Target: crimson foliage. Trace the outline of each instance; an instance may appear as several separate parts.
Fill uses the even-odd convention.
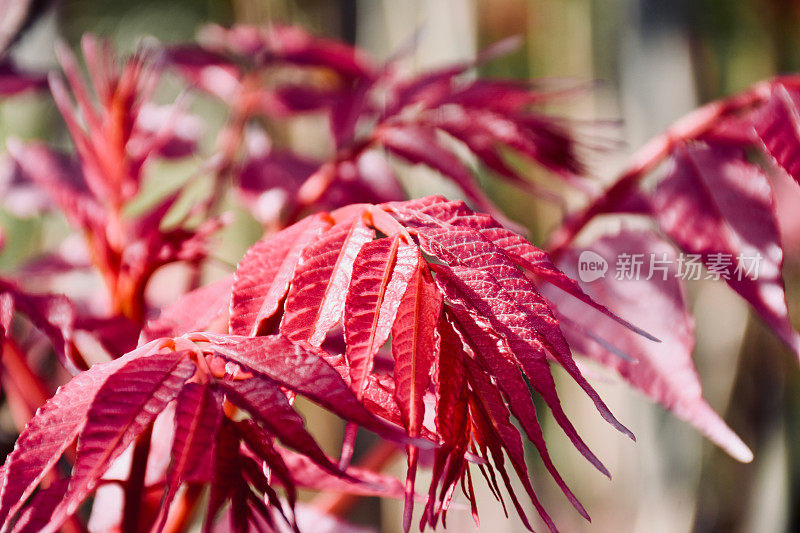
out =
[[[381,66],[352,47],[311,36],[298,28],[209,27],[198,45],[145,49],[119,64],[110,45],[87,35],[81,43],[91,83],[83,80],[77,62],[65,46],[58,47],[65,78],[51,72],[48,84],[74,143],[75,154],[61,154],[41,143],[8,143],[12,172],[5,186],[8,209],[29,213],[58,208],[85,239],[86,257],[51,253],[22,268],[17,281],[0,280],[0,324],[6,396],[15,403],[20,436],[0,471],[0,521],[6,531],[53,531],[82,519],[87,498],[103,501],[111,484],[123,487],[123,496],[91,512],[108,529],[173,531],[185,526],[206,486],[205,530],[297,529],[297,488],[405,498],[404,528],[410,529],[414,501],[425,502],[419,529],[443,522],[459,485],[478,519],[472,480],[477,469],[502,503],[502,484],[524,525],[531,526],[508,472],[513,470],[546,527],[557,530],[534,491],[524,450],[527,441],[577,512],[590,518],[552,462],[535,404],[545,407],[580,454],[605,475],[610,473],[581,437],[562,408],[551,367],[559,366],[587,395],[607,422],[632,439],[584,376],[570,348],[614,370],[633,386],[693,425],[739,460],[749,461],[753,454],[704,401],[692,360],[694,326],[680,282],[672,271],[661,279],[576,281],[575,266],[583,249],[608,257],[624,254],[694,255],[748,303],[798,356],[800,339],[789,323],[781,276],[782,254],[768,172],[774,165],[800,180],[796,79],[779,79],[699,110],[653,141],[609,189],[594,196],[556,231],[549,253],[531,244],[483,193],[462,154],[465,147],[485,170],[547,200],[554,194],[535,187],[506,155],[514,151],[584,191],[587,183],[572,125],[535,110],[553,94],[509,80],[464,79],[468,70],[510,49],[503,41],[471,61],[408,77],[400,67],[402,53]],[[214,153],[198,172],[213,176],[212,193],[174,222],[167,223],[185,189],[179,189],[143,209],[133,209],[152,161],[200,153],[196,123],[182,99],[165,107],[154,104],[158,81],[165,68],[181,72],[193,87],[221,98],[231,117],[216,139]],[[227,219],[215,214],[227,182],[266,227],[265,237],[248,249],[232,276],[195,289],[160,311],[147,299],[146,288],[157,269],[181,261],[196,273],[209,254],[209,240]],[[275,146],[253,119],[280,121],[312,111],[328,118],[333,150],[326,161],[315,161]],[[350,463],[359,427],[407,453],[406,484]],[[469,204],[436,196],[406,201],[393,166],[395,159],[427,166],[456,184]],[[327,456],[292,405],[299,394],[342,418],[348,425],[339,458]],[[106,285],[105,313],[91,296],[32,295],[24,286],[52,283],[57,273],[97,270]],[[50,340],[69,379],[53,393],[25,351],[30,330],[13,318],[18,310]],[[622,230],[578,248],[574,238],[595,217],[618,212],[650,218],[658,230]],[[41,89],[41,78],[1,64],[0,93]],[[763,258],[761,275],[743,275],[734,263],[721,270],[713,257],[757,254]],[[414,486],[421,457],[429,458],[433,481],[424,490]],[[639,185],[664,159],[671,163],[654,189]]]

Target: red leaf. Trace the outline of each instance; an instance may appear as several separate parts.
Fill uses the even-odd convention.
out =
[[[81,161],[84,177],[89,188],[102,203],[119,205],[129,200],[138,192],[146,159],[152,152],[145,153],[145,159],[132,152],[129,144],[142,104],[148,100],[158,79],[158,71],[153,51],[145,51],[130,57],[118,67],[113,48],[108,41],[100,41],[87,33],[81,42],[90,77],[99,106],[92,99],[75,57],[65,45],[58,46],[56,50],[69,86],[55,72],[49,75],[51,93],[65,121]]]
[[[238,266],[234,278],[231,305],[230,332],[234,334],[254,336],[258,333],[264,322],[272,318],[278,310],[288,288],[303,249],[317,237],[319,233],[331,225],[321,216],[313,216],[305,219],[273,236],[263,239],[250,248]]]
[[[321,345],[329,329],[341,320],[345,302],[340,296],[347,293],[355,259],[362,246],[373,238],[376,233],[359,219],[337,223],[303,251],[291,288],[287,297],[284,315],[281,325],[281,332],[292,340],[305,340],[316,347]]]
[[[655,273],[652,279],[619,280],[609,273],[606,277],[584,284],[587,291],[600,301],[607,302],[614,311],[627,316],[637,316],[648,329],[658,334],[663,343],[653,343],[625,329],[607,318],[589,310],[582,304],[554,292],[551,296],[560,314],[572,319],[562,323],[571,345],[585,355],[617,371],[628,383],[692,425],[734,457],[743,461],[752,460],[752,453],[702,398],[700,382],[691,358],[694,347],[694,328],[677,274],[674,249],[651,232],[641,231],[626,231],[601,238],[588,249],[609,260],[624,253],[669,260],[666,273]],[[577,250],[567,250],[559,263],[570,273],[577,273],[579,254]],[[629,361],[620,356],[619,351],[634,359]]]
[[[551,531],[557,531],[555,525],[540,503],[531,484],[525,460],[525,454],[520,435],[515,426],[511,423],[507,409],[499,393],[488,378],[477,366],[475,362],[467,358],[464,361],[473,390],[481,392],[473,394],[474,401],[491,425],[496,435],[497,443],[501,443],[536,509]],[[524,523],[531,529],[520,508],[512,489],[506,480],[507,487]],[[585,511],[579,503],[575,506],[588,518]],[[497,462],[502,456],[502,451],[494,457]],[[504,471],[501,467],[500,472],[505,477]]]
[[[296,486],[293,475],[273,444],[275,439],[252,419],[237,422],[236,427],[248,449],[269,466],[271,476],[275,476],[285,489],[288,502],[291,508],[295,507],[297,496]]]
[[[470,108],[445,114],[433,114],[432,124],[441,128],[467,144],[480,157],[487,155],[490,162],[494,157],[500,157],[497,149],[501,146],[506,146],[514,149],[537,162],[549,170],[566,177],[583,173],[584,169],[576,153],[576,143],[565,126],[551,117],[525,112],[501,113],[485,109]],[[508,178],[514,183],[537,194],[536,187],[516,173],[501,172],[501,176]]]
[[[71,302],[65,296],[44,294],[40,295],[27,294],[10,282],[0,279],[0,295],[3,299],[0,320],[0,331],[6,332],[14,311],[20,311],[27,316],[31,323],[47,337],[55,350],[60,362],[71,374],[76,374],[80,371],[75,362],[75,348],[72,341],[75,325],[75,310]]]
[[[73,514],[81,503],[95,487],[97,482],[113,460],[121,454],[153,421],[159,412],[178,395],[184,383],[195,371],[195,364],[185,357],[185,353],[177,352],[136,358],[128,362],[111,375],[100,388],[86,417],[86,423],[80,435],[75,466],[66,495],[55,510],[45,531],[56,531],[67,517]]]
[[[402,413],[404,425],[411,436],[418,436],[421,429],[424,412],[423,397],[430,382],[431,367],[438,351],[438,340],[434,334],[442,304],[442,298],[427,269],[427,264],[417,251],[417,266],[397,309],[397,317],[392,327],[392,353],[395,360],[394,379],[396,384],[395,397]]]
[[[102,344],[108,354],[124,354],[136,348],[138,338],[143,330],[140,323],[120,315],[108,317],[99,317],[86,314],[79,314],[76,318],[74,329],[91,333],[94,338]]]
[[[440,338],[439,358],[435,365],[432,377],[436,394],[436,426],[442,441],[442,447],[436,450],[428,498],[420,527],[427,523],[434,529],[440,513],[447,510],[447,494],[453,490],[465,467],[464,455],[471,438],[468,404],[468,390],[463,358],[467,357],[462,340],[456,332],[444,310],[439,319],[438,331]],[[439,499],[436,495],[438,484],[442,485]]]
[[[282,336],[276,335],[263,337],[249,338],[230,336],[209,336],[223,357],[239,364],[253,372],[261,374],[275,381],[288,389],[303,395],[341,417],[361,425],[387,438],[401,442],[406,439],[399,431],[376,418],[362,406],[341,376],[324,358],[320,350],[305,343],[293,342]]]
[[[421,254],[417,252],[417,266],[397,309],[397,316],[392,328],[392,353],[395,360],[394,377],[396,386],[394,395],[402,415],[403,423],[411,437],[419,436],[422,426],[425,409],[423,399],[430,383],[431,366],[438,355],[438,339],[435,333],[442,304],[442,297],[435,285]],[[418,458],[418,450],[411,445],[408,452],[408,468],[404,516],[404,530],[409,531],[413,506],[414,484]]]
[[[774,199],[769,181],[760,169],[747,161],[743,149],[697,144],[676,151],[671,169],[656,190],[653,201],[657,219],[663,229],[685,253],[701,255],[703,263],[747,301],[778,337],[800,357],[800,336],[792,329],[788,316],[781,273],[783,254],[774,212]]]
[[[273,336],[247,340],[236,337],[207,336],[222,356],[243,366],[247,371],[266,375],[290,390],[304,395],[352,422],[371,427],[353,418],[349,404],[357,411],[365,408],[386,420],[402,422],[411,438],[406,489],[408,495],[404,525],[409,528],[418,437],[438,438],[444,447],[434,455],[434,470],[423,522],[433,525],[446,510],[459,480],[466,486],[471,438],[485,457],[489,453],[505,484],[511,483],[503,466],[504,449],[509,448],[516,473],[527,478],[524,456],[517,453],[522,437],[513,437],[508,425],[509,411],[517,416],[560,488],[583,515],[587,514],[556,471],[544,442],[523,372],[551,409],[556,420],[581,453],[607,475],[607,470],[587,447],[563,412],[550,369],[550,357],[558,361],[593,400],[604,418],[630,436],[630,432],[618,422],[578,370],[548,301],[540,294],[532,279],[538,275],[572,296],[599,309],[635,330],[582,291],[581,287],[554,266],[545,253],[503,229],[488,216],[475,214],[460,203],[431,198],[372,206],[354,205],[327,215],[339,223],[302,251],[303,262],[292,282],[282,326],[285,334],[298,329],[307,338],[321,312],[326,288],[347,248],[347,237],[355,224],[365,221],[389,237],[356,245],[361,248],[346,271],[351,278],[345,307],[345,356],[316,350],[310,345]],[[448,350],[472,356],[491,393],[467,386],[465,377],[449,380],[438,372],[455,366],[437,351],[441,336],[447,336]],[[380,377],[363,368],[386,338],[385,323],[392,323],[392,349],[396,359],[393,376]],[[400,299],[386,299],[404,247],[408,252],[415,276]],[[435,389],[437,397],[437,434],[423,426],[424,397]],[[292,368],[301,376],[316,376],[315,388],[298,381],[288,382],[283,368]],[[362,403],[347,387],[349,378],[356,382],[365,375]],[[443,295],[446,299],[451,331],[437,319]],[[322,388],[341,392],[341,401],[321,397]],[[381,317],[386,305],[396,306],[394,319]],[[314,289],[304,307],[291,302],[301,299],[308,288]],[[487,468],[488,481],[496,490],[495,469]],[[430,387],[432,371],[437,373],[434,389]],[[522,510],[514,493],[511,501]],[[546,518],[534,495],[529,495]],[[435,282],[430,279],[429,268],[435,272]],[[299,310],[289,317],[292,304]],[[327,323],[338,321],[339,311]],[[412,238],[416,245],[401,245]],[[336,383],[332,388],[319,379]],[[432,265],[419,252],[431,257]]]
[[[260,109],[266,114],[278,117],[289,116],[296,114],[331,109],[335,109],[338,98],[344,92],[335,88],[310,86],[292,83],[286,83],[277,87],[269,93],[263,93]]]
[[[308,65],[326,67],[332,69],[342,76],[355,78],[370,77],[375,67],[371,64],[371,60],[359,50],[343,43],[317,37],[310,35],[300,28],[283,26],[285,27],[273,27],[274,33],[271,37],[273,49],[277,56],[283,61],[300,65]]]
[[[506,343],[494,333],[489,320],[454,301],[450,306],[458,327],[468,338],[478,359],[497,380],[498,387],[504,394],[509,410],[518,420],[528,438],[535,446],[545,466],[562,491],[579,513],[588,520],[589,516],[585,509],[568,487],[556,469],[549,454],[540,424],[537,419],[536,409],[528,385],[524,380],[517,364]],[[599,464],[601,471],[608,476],[610,475],[603,465]],[[481,389],[478,396],[491,393]]]
[[[777,83],[772,86],[772,94],[768,101],[756,114],[754,122],[755,130],[767,152],[780,167],[797,181],[800,182],[800,111],[798,107],[798,93],[796,88],[790,88],[783,84]]]
[[[440,344],[439,357],[432,378],[435,386],[437,397],[437,407],[436,422],[443,441],[447,445],[451,445],[465,436],[466,416],[466,378],[463,366],[464,348],[462,340],[456,332],[448,314],[441,313],[437,330],[440,337]]]
[[[574,364],[568,346],[548,305],[531,282],[519,270],[512,260],[502,251],[477,232],[469,228],[451,226],[439,223],[418,227],[417,232],[422,250],[449,265],[463,265],[468,268],[455,268],[444,275],[452,274],[461,281],[461,292],[471,283],[475,285],[468,289],[472,303],[480,314],[489,318],[494,326],[509,342],[511,348],[521,360],[523,368],[537,359],[543,361],[547,353],[551,354],[584,390],[593,401],[601,415],[618,430],[632,438],[632,434],[614,417]],[[437,273],[443,269],[436,268]]]
[[[3,466],[2,487],[0,494],[0,522],[7,524],[42,479],[84,428],[87,416],[97,394],[108,378],[124,365],[153,350],[153,344],[146,344],[120,358],[110,362],[96,365],[81,373],[56,391],[55,395],[40,407],[17,439],[14,449],[8,456]]]
[[[553,413],[556,420],[579,451],[602,472],[608,476],[608,472],[596,456],[592,453],[578,434],[561,407],[547,358],[548,351],[537,337],[535,324],[541,320],[531,321],[531,314],[525,311],[511,299],[509,295],[487,274],[478,270],[459,267],[452,269],[438,265],[431,265],[436,274],[436,281],[449,301],[458,302],[463,308],[472,309],[479,315],[487,318],[492,328],[508,342],[509,354],[522,369],[534,388],[542,397]]]
[[[216,437],[222,416],[222,408],[221,401],[207,384],[187,383],[178,395],[175,413],[175,433],[172,445],[170,467],[166,481],[166,491],[160,508],[160,520],[157,516],[155,521],[160,529],[164,527],[171,502],[175,496],[181,483],[187,480],[200,481],[210,481],[209,465],[212,464]]]
[[[219,382],[221,389],[225,391],[230,401],[247,412],[285,445],[293,448],[311,459],[327,470],[336,474],[340,473],[337,467],[328,458],[305,428],[303,418],[293,409],[285,395],[276,382],[262,376],[257,375],[243,380],[224,380]]]
[[[149,350],[151,346],[145,346],[140,350],[111,362],[92,366],[89,370],[82,372],[65,385],[59,388],[55,395],[43,406],[38,409],[17,440],[14,449],[5,460],[2,491],[0,495],[0,521],[5,524],[10,520],[65,450],[69,447],[84,427],[87,415],[97,393],[107,379],[123,365],[144,351]]]
[[[465,111],[458,112],[454,111],[444,116],[435,116],[433,120],[436,126],[462,142],[478,157],[483,165],[495,172],[502,178],[506,179],[522,189],[536,196],[555,201],[560,201],[560,198],[549,191],[524,178],[521,174],[505,161],[501,152],[501,147],[496,138],[482,129],[472,120],[471,115]]]
[[[45,489],[41,489],[34,497],[29,506],[27,506],[12,530],[13,533],[38,533],[44,529],[50,520],[52,515],[53,511],[63,498],[68,486],[68,479],[59,479]]]
[[[576,281],[567,276],[556,267],[546,252],[538,248],[519,235],[507,229],[487,215],[473,212],[462,202],[449,202],[439,197],[429,197],[405,203],[415,208],[414,212],[406,213],[402,218],[406,223],[435,228],[448,227],[444,224],[474,230],[501,250],[512,261],[519,267],[525,269],[539,280],[553,285],[602,312],[626,327],[649,339],[657,341],[653,336],[616,315],[584,293]]]
[[[373,365],[373,359],[378,350],[387,341],[396,317],[399,304],[418,262],[416,247],[403,242],[400,235],[390,238],[383,238],[364,244],[354,262],[352,281],[346,299],[344,313],[344,328],[346,344],[346,357],[354,391],[360,396]]]
[[[398,425],[402,425],[402,417],[394,397],[394,381],[392,377],[387,375],[377,376],[373,374],[369,376],[366,383],[366,387],[363,391],[362,401],[367,409],[378,416]]]

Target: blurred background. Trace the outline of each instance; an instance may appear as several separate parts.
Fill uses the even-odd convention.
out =
[[[481,75],[590,82],[592,88],[559,105],[552,111],[583,120],[611,120],[606,134],[623,142],[618,152],[595,155],[588,163],[599,181],[612,179],[636,148],[694,107],[784,71],[800,71],[800,1],[783,0],[298,0],[66,0],[34,3],[39,16],[12,52],[22,65],[35,69],[56,68],[53,42],[58,34],[74,46],[86,30],[112,38],[124,50],[132,51],[144,36],[167,42],[192,40],[203,23],[286,23],[302,25],[316,33],[357,44],[379,59],[386,58],[420,29],[421,38],[409,68],[417,70],[474,55],[480,48],[510,35],[520,35],[525,43],[517,52],[483,67]],[[562,379],[562,398],[577,427],[613,474],[609,482],[580,457],[555,427],[546,432],[558,468],[594,518],[591,525],[582,520],[543,473],[534,468],[534,483],[562,531],[677,533],[684,532],[800,532],[800,370],[791,354],[750,314],[743,302],[720,283],[695,282],[689,289],[698,332],[695,360],[708,401],[755,452],[753,464],[738,464],[679,421],[605,374],[592,381],[618,417],[638,436],[635,445],[614,431],[597,414],[589,400],[568,380]],[[0,103],[0,136],[39,137],[62,143],[65,138],[55,106],[38,96],[24,96]],[[778,202],[787,255],[786,279],[791,314],[800,320],[800,193],[778,182]],[[484,181],[492,198],[513,218],[529,226],[535,243],[542,244],[563,213],[499,183]],[[52,222],[16,218],[2,211],[0,222],[10,233],[28,237],[11,239],[0,256],[0,268],[14,267],[35,247],[53,239]],[[400,531],[402,503],[365,499],[352,510],[351,521],[386,532]],[[481,491],[481,530],[500,533],[524,530],[515,517],[507,519],[486,489]],[[220,254],[235,262],[260,233],[253,221],[237,223],[227,231]],[[339,423],[308,407],[309,425],[332,452],[340,444],[342,428]],[[315,149],[314,123],[291,124],[293,142],[311,152]],[[436,191],[439,183],[415,172],[406,182],[412,195]],[[473,531],[469,513],[453,511],[448,518],[449,531]],[[225,113],[216,103],[199,101],[212,131]],[[404,465],[396,464],[395,473],[403,473]]]

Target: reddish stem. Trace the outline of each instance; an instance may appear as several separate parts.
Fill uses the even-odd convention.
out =
[[[13,340],[6,338],[3,347],[2,365],[4,369],[3,376],[3,387],[7,395],[15,423],[21,431],[39,407],[43,405],[50,396],[49,392],[41,380],[30,368],[21,350]]]
[[[139,529],[139,522],[144,491],[144,484],[152,434],[152,425],[137,438],[134,448],[129,478],[125,487],[124,502],[124,511],[122,523],[122,533],[137,533]]]
[[[163,530],[164,533],[178,533],[187,530],[203,492],[203,484],[199,483],[191,483],[186,486],[186,490],[178,496],[173,504],[171,505],[166,524]]]

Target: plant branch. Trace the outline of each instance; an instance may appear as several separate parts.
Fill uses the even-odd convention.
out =
[[[177,496],[175,502],[171,505],[167,520],[163,530],[166,533],[178,533],[187,530],[188,526],[192,519],[203,492],[203,485],[199,483],[189,483],[184,491]]]
[[[139,529],[139,521],[142,502],[144,494],[144,485],[152,434],[152,425],[139,436],[134,445],[133,456],[131,464],[130,473],[125,489],[124,498],[124,510],[122,528],[122,533],[136,533]]]
[[[39,407],[43,405],[50,396],[47,389],[39,378],[30,368],[21,350],[13,340],[6,338],[3,344],[3,352],[2,364],[4,371],[2,375],[3,389],[8,399],[11,408],[12,416],[17,427],[21,431]]]
[[[684,116],[675,122],[665,131],[645,144],[636,154],[631,165],[621,173],[611,186],[597,196],[586,206],[576,213],[569,215],[551,238],[548,249],[554,258],[562,251],[595,216],[611,211],[634,190],[645,177],[669,156],[679,144],[699,137],[711,130],[721,118],[735,114],[759,104],[769,97],[774,81],[765,81],[757,84],[744,91],[726,99],[714,101]]]

